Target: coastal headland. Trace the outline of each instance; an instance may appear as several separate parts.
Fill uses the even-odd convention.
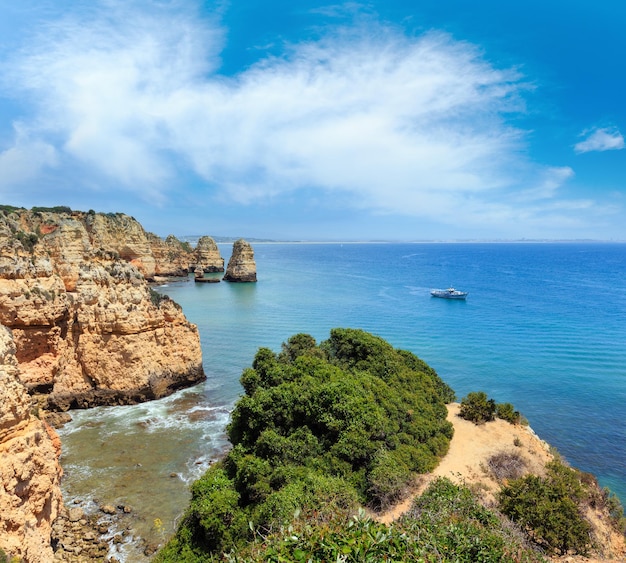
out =
[[[3,205],[0,209],[0,319],[2,358],[0,377],[0,449],[2,453],[0,464],[0,550],[25,562],[50,562],[52,557],[50,537],[52,523],[63,510],[59,485],[62,473],[59,463],[61,444],[50,423],[63,420],[59,412],[102,405],[125,405],[160,398],[205,380],[198,328],[187,320],[179,304],[151,289],[150,282],[187,276],[189,272],[224,272],[224,261],[211,237],[202,237],[195,249],[171,235],[164,239],[145,231],[136,219],[123,214],[74,211],[66,207],[22,209]],[[255,263],[247,262],[247,277],[256,276]]]
[[[0,552],[27,563],[58,561],[113,561],[106,552],[106,529],[91,522],[75,507],[64,507],[61,492],[60,440],[47,420],[54,420],[50,412],[104,405],[120,405],[160,398],[204,379],[198,330],[174,301],[151,290],[150,283],[187,276],[189,272],[215,273],[224,271],[224,263],[214,242],[204,236],[195,249],[171,235],[164,240],[144,230],[136,220],[126,215],[71,211],[65,208],[3,209],[0,213],[0,461]],[[439,476],[470,486],[485,505],[492,505],[502,482],[489,471],[489,460],[498,453],[514,452],[524,459],[525,473],[542,476],[555,453],[527,427],[496,420],[480,426],[458,417],[458,403],[447,404],[447,420],[454,430],[447,452],[402,501],[374,517],[384,523],[396,522],[410,507],[413,500]],[[593,522],[598,547],[590,559],[564,555],[562,561],[624,561],[624,537],[608,526],[605,506],[590,507],[586,517]],[[240,242],[241,253],[235,253],[229,281],[256,281],[256,271],[251,246]],[[125,507],[102,507],[114,518],[126,512]]]

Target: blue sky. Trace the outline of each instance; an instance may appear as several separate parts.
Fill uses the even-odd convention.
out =
[[[234,236],[297,240],[577,239],[626,240],[626,3],[621,1],[531,0],[520,2],[448,0],[327,3],[304,0],[239,0],[208,2],[189,0],[0,1],[0,203],[26,207],[68,205],[74,209],[129,213],[155,234]]]

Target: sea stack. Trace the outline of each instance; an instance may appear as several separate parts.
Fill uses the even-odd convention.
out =
[[[256,267],[253,250],[250,244],[242,238],[233,243],[233,251],[230,259],[223,280],[231,282],[256,282],[257,278]]]
[[[197,276],[201,277],[203,273],[207,273],[224,272],[224,260],[221,256],[218,247],[213,238],[206,236],[202,236],[198,241],[197,245],[194,251],[194,258],[195,264],[194,269]]]

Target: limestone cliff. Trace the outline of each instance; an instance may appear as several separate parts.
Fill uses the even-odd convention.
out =
[[[253,249],[250,244],[242,239],[238,239],[233,245],[233,251],[230,259],[223,280],[233,282],[257,282],[256,262],[255,264]]]
[[[195,254],[188,242],[183,242],[173,235],[169,235],[164,241],[159,237],[153,234],[148,233],[152,253],[155,259],[155,276],[161,276],[166,277],[175,276],[186,276],[189,271],[191,266],[195,259]]]
[[[196,274],[201,273],[207,273],[224,272],[224,260],[221,256],[218,247],[213,238],[206,236],[204,236],[199,239],[194,252],[194,267]]]
[[[50,544],[52,523],[61,509],[62,501],[60,486],[61,470],[58,460],[60,453],[60,443],[55,432],[42,421],[32,415],[30,399],[25,388],[19,380],[15,344],[7,327],[0,326],[0,547],[9,557],[16,557],[25,563],[48,563],[54,558]]]
[[[150,289],[143,275],[154,276],[163,262],[156,259],[151,249],[150,240],[139,223],[130,217],[119,214],[33,212],[24,210],[0,213],[0,322],[12,329],[17,349],[20,377],[31,391],[48,394],[47,408],[63,410],[74,407],[131,403],[160,397],[204,379],[198,328],[187,321],[179,306]]]

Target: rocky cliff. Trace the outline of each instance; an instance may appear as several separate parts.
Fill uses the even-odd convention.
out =
[[[188,322],[178,305],[151,290],[145,278],[152,278],[159,272],[178,269],[177,255],[186,252],[180,243],[164,241],[161,246],[131,217],[121,214],[12,210],[0,212],[0,323],[12,328],[17,350],[16,354],[21,379],[31,391],[47,394],[47,408],[62,410],[74,407],[130,403],[161,397],[204,378],[199,337],[196,326]],[[170,254],[152,251],[157,247],[171,250]]]
[[[159,237],[151,233],[147,233],[150,244],[150,247],[155,260],[155,268],[154,277],[171,277],[186,276],[195,258],[195,253],[192,249],[189,243],[181,241],[173,235],[169,235],[164,241]]]
[[[233,245],[233,251],[230,259],[223,280],[231,282],[256,282],[257,278],[256,263],[255,263],[253,250],[250,244],[242,239],[238,239]]]
[[[18,364],[15,353],[16,348],[10,332],[6,327],[0,326],[0,549],[9,557],[16,557],[25,563],[48,563],[54,558],[50,544],[51,527],[62,505],[60,486],[61,470],[58,460],[60,453],[60,443],[55,432],[31,413],[31,402],[26,390],[18,378]]]

